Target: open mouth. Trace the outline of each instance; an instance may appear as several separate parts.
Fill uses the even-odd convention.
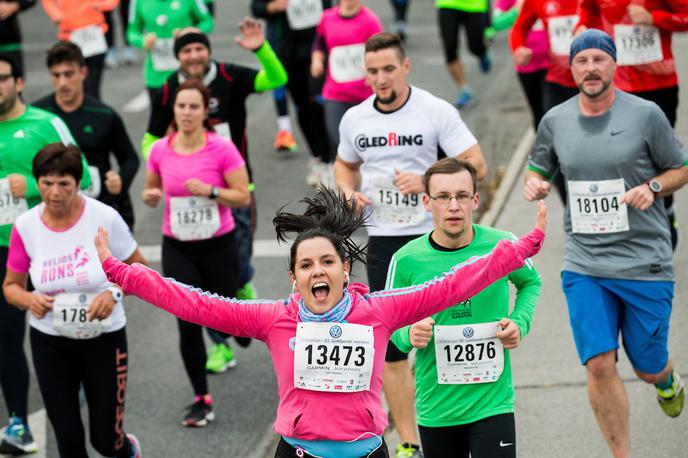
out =
[[[318,282],[313,285],[311,289],[313,295],[316,299],[320,299],[325,298],[329,294],[330,288],[325,282]]]

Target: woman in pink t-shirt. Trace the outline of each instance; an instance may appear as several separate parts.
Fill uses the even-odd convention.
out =
[[[235,227],[231,208],[249,206],[248,176],[244,161],[233,144],[212,132],[207,120],[210,93],[199,80],[188,80],[178,87],[173,100],[174,118],[171,134],[155,142],[151,149],[142,198],[146,204],[154,208],[164,196],[165,206],[163,223],[162,266],[164,275],[223,296],[234,297],[239,286],[239,258],[233,231]],[[196,397],[183,420],[183,426],[204,426],[214,418],[206,374],[206,352],[203,340],[202,327],[179,319],[178,323],[182,358]]]
[[[315,79],[325,73],[325,63],[327,62],[326,77],[323,90],[325,125],[330,146],[330,155],[323,159],[323,184],[334,186],[332,167],[339,142],[339,124],[345,112],[350,108],[360,103],[372,94],[372,90],[365,83],[364,51],[366,40],[384,29],[375,13],[363,6],[361,0],[341,0],[338,6],[325,10],[316,31],[311,58],[311,74]]]

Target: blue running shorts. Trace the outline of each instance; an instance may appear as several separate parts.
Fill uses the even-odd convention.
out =
[[[562,274],[562,287],[568,304],[569,316],[578,355],[584,366],[591,357],[619,348],[618,337],[621,330],[624,348],[634,368],[638,371],[649,374],[658,374],[664,369],[668,361],[668,335],[674,287],[674,281],[643,281],[594,277],[565,270]]]

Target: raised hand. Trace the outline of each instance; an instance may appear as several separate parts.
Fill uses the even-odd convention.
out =
[[[265,35],[263,23],[253,18],[248,17],[239,22],[239,30],[241,35],[235,38],[235,42],[244,49],[251,51],[257,51],[262,45],[265,40]]]
[[[97,234],[94,241],[100,262],[102,263],[109,257],[113,255],[109,247],[109,239],[107,231],[101,226],[98,230]]]

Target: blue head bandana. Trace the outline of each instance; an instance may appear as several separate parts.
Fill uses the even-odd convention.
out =
[[[584,50],[593,48],[602,50],[611,56],[616,62],[616,47],[614,42],[608,34],[598,29],[588,29],[575,38],[571,45],[570,51],[569,62],[572,63],[575,56],[580,52]]]

